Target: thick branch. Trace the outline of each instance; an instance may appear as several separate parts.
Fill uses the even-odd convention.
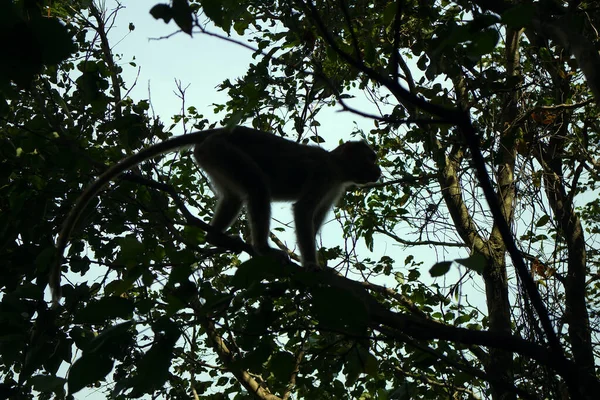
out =
[[[438,157],[443,159],[441,163],[438,162],[438,181],[442,190],[442,195],[458,233],[466,246],[472,252],[474,251],[482,254],[487,255],[488,251],[483,240],[478,233],[477,228],[465,204],[463,197],[459,179],[457,173],[457,163],[453,160],[445,155],[441,146],[437,149]]]
[[[118,68],[115,63],[110,46],[107,35],[105,22],[102,15],[93,3],[92,3],[89,9],[96,20],[98,25],[95,29],[100,38],[101,48],[108,68],[110,72],[110,77],[112,85],[112,93],[114,97],[114,101],[115,107],[114,106],[115,115],[118,119],[121,115],[121,111],[120,104],[121,100],[120,81]]]
[[[245,370],[241,369],[234,364],[235,356],[230,350],[225,342],[218,332],[213,320],[206,315],[198,298],[194,298],[190,303],[190,306],[206,331],[210,343],[213,348],[228,371],[234,375],[243,387],[257,399],[266,400],[283,400],[279,397],[271,394],[264,388]]]
[[[353,293],[364,301],[368,308],[370,317],[369,325],[373,329],[379,331],[382,326],[391,328],[419,340],[428,340],[437,339],[472,345],[481,345],[490,348],[505,350],[529,357],[541,364],[548,366],[564,378],[571,385],[577,386],[587,395],[600,392],[600,383],[592,374],[580,374],[575,363],[565,358],[562,352],[557,353],[535,343],[529,342],[517,336],[508,334],[485,331],[478,331],[445,325],[431,320],[410,315],[391,312],[386,305],[380,303],[373,297],[365,291],[361,284],[337,275],[330,271],[324,270],[319,273],[320,283],[327,283],[344,290]]]
[[[584,231],[579,217],[575,211],[561,179],[561,172],[552,167],[550,159],[543,159],[551,156],[538,153],[538,158],[544,169],[544,182],[549,203],[559,225],[562,238],[567,243],[568,267],[565,283],[566,308],[565,317],[569,330],[569,336],[572,346],[572,352],[579,366],[592,374],[594,367],[594,360],[586,298],[586,270],[587,260]],[[560,153],[553,156],[560,158]]]

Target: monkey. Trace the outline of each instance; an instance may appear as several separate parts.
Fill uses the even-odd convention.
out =
[[[270,247],[268,243],[271,214],[271,201],[292,201],[297,241],[303,267],[318,268],[316,250],[316,236],[323,223],[327,213],[348,186],[369,184],[376,181],[382,176],[375,151],[364,141],[347,141],[330,152],[319,147],[302,144],[263,131],[241,126],[233,126],[200,131],[172,138],[148,147],[122,160],[105,171],[80,195],[65,221],[57,240],[57,261],[52,268],[49,282],[55,305],[60,298],[60,284],[62,257],[69,237],[84,209],[103,187],[119,175],[146,160],[168,152],[194,145],[193,156],[200,167],[207,175],[217,196],[217,207],[210,223],[215,231],[223,232],[231,226],[245,205],[249,221],[253,250],[259,255],[273,255],[279,260],[288,259],[284,252]],[[208,232],[207,241],[212,239]]]

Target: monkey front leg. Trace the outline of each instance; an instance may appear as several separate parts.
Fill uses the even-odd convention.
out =
[[[218,200],[216,209],[210,224],[214,228],[221,232],[223,232],[231,226],[240,213],[243,203],[239,197],[233,193],[221,192]]]
[[[317,262],[316,247],[315,239],[316,233],[314,222],[315,205],[312,200],[303,200],[294,204],[294,216],[296,231],[297,241],[301,256],[302,264],[305,268],[315,269],[319,269],[320,267]]]
[[[281,263],[285,263],[289,262],[289,257],[287,253],[281,250],[273,248],[268,244],[268,239],[270,231],[271,209],[271,201],[269,192],[266,185],[262,186],[257,183],[252,191],[248,193],[247,210],[251,232],[252,243],[254,249],[258,255],[271,256]]]
[[[343,190],[343,187],[332,186],[330,181],[319,179],[313,179],[311,188],[305,192],[298,202],[294,204],[294,217],[296,226],[297,240],[300,250],[302,258],[302,265],[307,268],[316,269],[322,269],[321,265],[317,262],[316,236],[322,225],[326,216],[332,205],[336,203]]]
[[[240,213],[243,203],[241,198],[234,193],[223,190],[218,192],[218,200],[216,209],[210,224],[218,232],[223,233],[231,226]],[[206,240],[211,243],[218,246],[224,245],[220,239],[219,236],[208,231],[206,235]]]

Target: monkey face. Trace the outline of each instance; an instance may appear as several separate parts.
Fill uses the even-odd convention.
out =
[[[354,178],[354,182],[360,184],[364,184],[376,182],[381,176],[381,170],[378,165],[365,163],[362,167],[355,172]]]
[[[363,184],[375,182],[381,177],[381,170],[377,163],[377,157],[375,152],[370,148],[368,144],[363,141],[349,141],[337,147],[332,153],[339,157],[348,181],[359,184]]]

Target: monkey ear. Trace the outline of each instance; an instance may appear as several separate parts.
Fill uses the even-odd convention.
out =
[[[352,162],[359,162],[364,163],[365,161],[371,163],[376,163],[377,156],[374,150],[364,141],[349,141],[340,145],[332,151],[343,159]]]
[[[337,154],[345,159],[350,159],[356,157],[357,144],[362,143],[368,147],[365,142],[349,141],[341,144],[336,147],[332,152]]]

